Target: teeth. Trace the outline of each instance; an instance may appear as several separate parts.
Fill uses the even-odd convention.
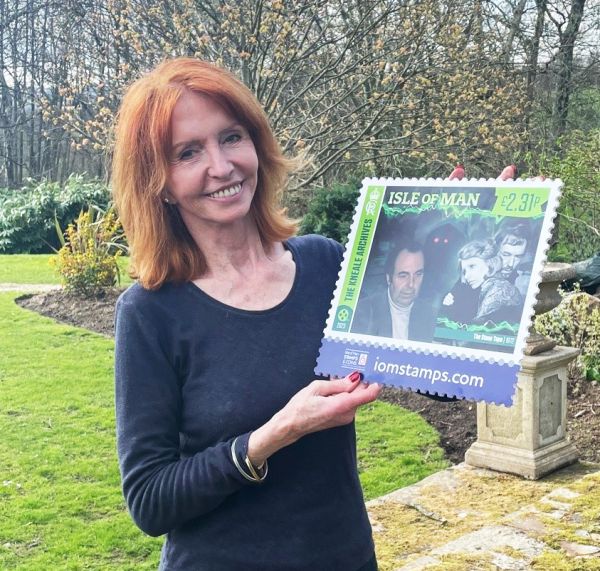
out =
[[[241,183],[231,187],[214,193],[209,194],[208,196],[214,198],[222,198],[232,196],[238,194],[241,190]]]

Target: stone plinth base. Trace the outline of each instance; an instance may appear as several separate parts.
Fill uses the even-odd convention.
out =
[[[567,390],[567,364],[578,355],[578,350],[564,347],[557,347],[552,350],[536,356],[525,356],[522,361],[513,406],[509,407],[478,403],[477,410],[478,440],[466,451],[465,462],[469,465],[517,474],[530,479],[537,479],[559,468],[577,461],[578,453],[566,436]]]
[[[534,451],[516,448],[493,443],[476,441],[467,451],[465,455],[465,462],[470,465],[523,476],[528,479],[538,479],[560,468],[577,461],[579,455],[574,446],[565,439],[556,443]]]

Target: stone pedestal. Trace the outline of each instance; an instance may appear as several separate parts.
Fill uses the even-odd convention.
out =
[[[513,406],[509,407],[478,403],[477,410],[478,440],[466,451],[465,462],[470,465],[520,475],[529,479],[537,479],[559,468],[572,463],[579,458],[575,448],[566,438],[567,391],[567,364],[579,354],[577,348],[557,347],[540,355],[523,357]]]
[[[576,275],[576,271],[572,265],[563,263],[546,263],[541,273],[541,280],[539,284],[539,290],[536,303],[534,307],[534,312],[536,316],[549,311],[560,304],[562,298],[558,290],[559,286],[563,281],[573,279]],[[532,325],[529,330],[529,333],[524,350],[524,354],[528,356],[539,354],[550,350],[556,346],[556,342],[537,333]]]

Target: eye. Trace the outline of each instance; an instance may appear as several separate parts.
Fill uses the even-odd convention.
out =
[[[189,147],[182,150],[179,154],[177,158],[180,161],[188,161],[194,159],[201,151],[201,149],[197,147]]]
[[[235,144],[242,140],[242,136],[240,133],[234,132],[236,133],[231,133],[225,136],[224,140],[223,141],[224,144]]]
[[[180,154],[179,159],[182,160],[187,160],[191,158],[193,156],[194,152],[192,149],[186,149]]]

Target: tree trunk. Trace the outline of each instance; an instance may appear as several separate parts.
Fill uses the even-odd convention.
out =
[[[573,88],[572,81],[574,48],[583,15],[585,0],[573,0],[570,11],[566,28],[564,32],[560,34],[560,44],[557,62],[558,83],[553,115],[555,127],[555,139],[561,136],[566,130],[569,101]]]
[[[519,0],[519,1],[515,8],[506,40],[503,47],[505,63],[512,61],[513,53],[513,45],[515,37],[520,29],[522,19],[526,3],[527,0]]]

